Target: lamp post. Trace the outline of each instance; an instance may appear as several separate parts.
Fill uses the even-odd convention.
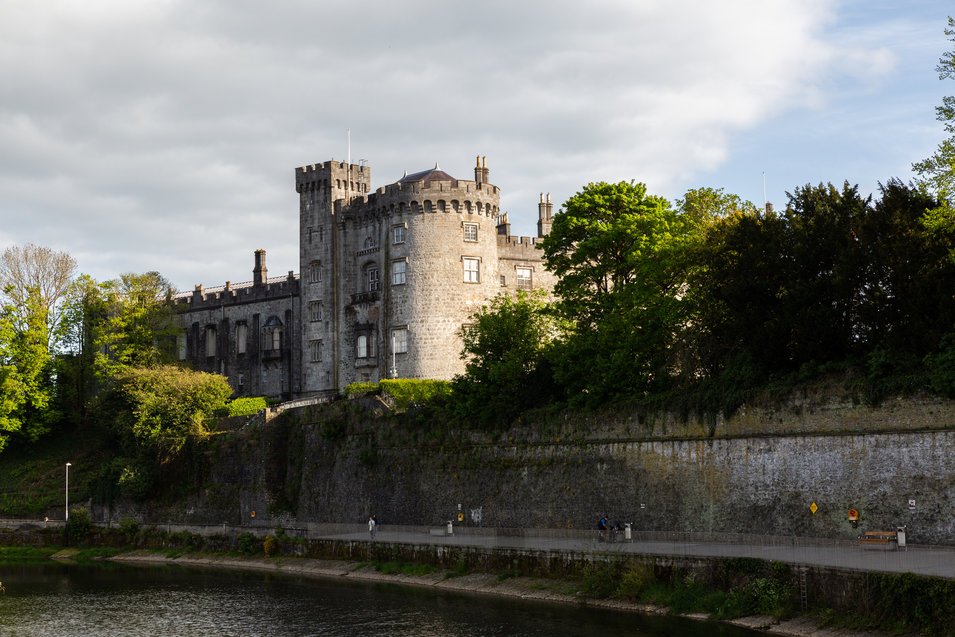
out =
[[[65,521],[68,521],[69,515],[69,495],[68,491],[69,487],[69,470],[71,463],[67,462],[65,466],[66,475],[65,484]]]

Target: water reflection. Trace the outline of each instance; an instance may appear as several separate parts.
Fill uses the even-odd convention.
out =
[[[608,634],[647,637],[747,637],[757,634],[722,625],[577,608],[565,606],[342,580],[317,580],[252,573],[172,567],[88,566],[51,564],[42,566],[0,567],[0,578],[8,590],[0,599],[0,635],[39,637],[72,635],[98,637],[153,635],[196,636],[313,636],[464,637],[593,637]]]

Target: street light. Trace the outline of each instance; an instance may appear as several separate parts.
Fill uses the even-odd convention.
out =
[[[66,475],[65,486],[65,521],[68,521],[69,515],[69,495],[68,491],[69,487],[69,470],[71,463],[67,462],[65,466]]]

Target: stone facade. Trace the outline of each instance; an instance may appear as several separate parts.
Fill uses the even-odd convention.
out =
[[[332,161],[296,168],[295,184],[299,197],[300,241],[300,275],[269,279],[263,250],[257,250],[252,282],[209,289],[199,286],[190,294],[179,295],[184,330],[179,355],[197,368],[226,374],[238,395],[265,395],[285,398],[339,393],[348,383],[393,377],[448,379],[462,371],[460,332],[475,312],[500,292],[554,287],[554,277],[544,269],[538,239],[549,233],[553,210],[549,195],[540,197],[537,238],[512,236],[506,213],[499,212],[500,189],[489,182],[486,160],[478,157],[473,180],[456,180],[438,167],[406,176],[372,192],[370,166]]]

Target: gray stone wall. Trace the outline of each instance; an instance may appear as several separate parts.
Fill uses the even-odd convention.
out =
[[[195,505],[196,516],[220,523],[241,510],[271,511],[281,517],[284,506],[299,523],[359,522],[372,511],[389,524],[436,525],[455,513],[459,504],[466,513],[481,510],[483,526],[590,529],[601,513],[633,525],[637,531],[730,533],[851,539],[864,530],[883,530],[906,524],[911,543],[955,544],[955,422],[928,417],[921,426],[932,430],[854,434],[846,433],[748,436],[710,439],[543,439],[534,431],[512,431],[505,442],[474,435],[440,439],[421,432],[419,424],[406,431],[392,421],[381,421],[369,416],[348,426],[341,411],[304,410],[282,416],[261,428],[248,428],[223,440],[208,481],[217,491]],[[861,525],[853,529],[846,514],[851,507],[861,512]]]

